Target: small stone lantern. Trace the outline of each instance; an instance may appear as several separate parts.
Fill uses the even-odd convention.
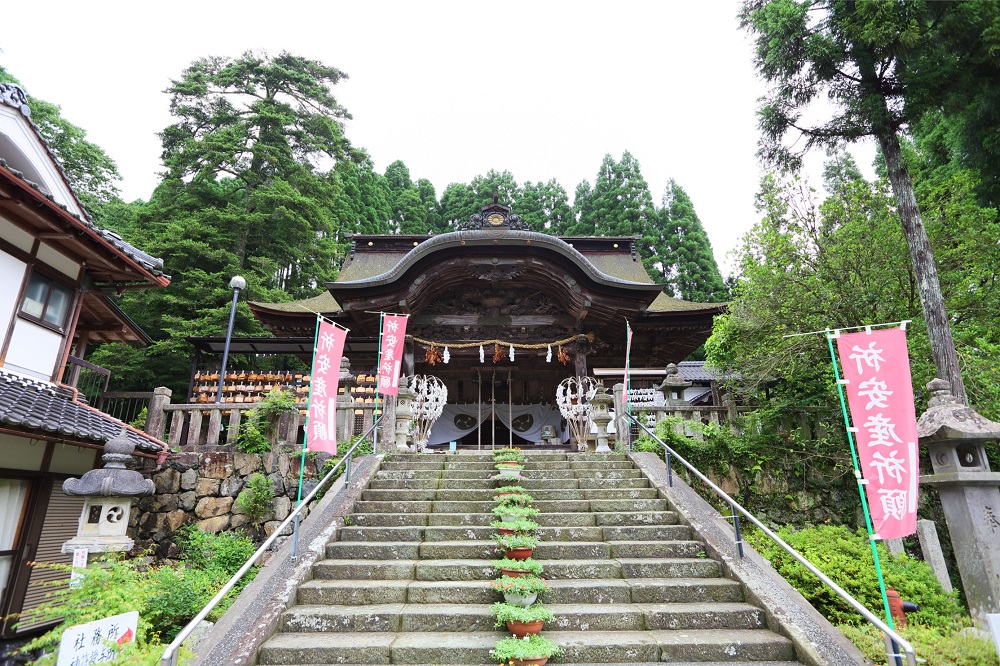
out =
[[[986,627],[986,614],[1000,612],[1000,473],[991,472],[983,444],[1000,440],[1000,424],[983,417],[970,407],[961,404],[951,393],[950,382],[935,378],[927,386],[931,393],[928,410],[919,418],[917,430],[920,444],[927,446],[934,473],[920,477],[920,482],[938,489],[971,614],[981,627]]]
[[[675,406],[686,405],[687,401],[684,398],[684,391],[688,388],[692,386],[692,382],[687,381],[679,377],[679,373],[676,364],[671,363],[666,366],[665,371],[665,377],[656,390],[663,394],[664,406]]]
[[[614,399],[612,395],[608,394],[606,390],[603,386],[597,387],[595,395],[589,401],[593,409],[591,416],[591,421],[595,424],[597,433],[597,442],[596,453],[611,452],[608,442],[608,425],[612,419],[609,408]]]
[[[344,390],[337,395],[337,417],[338,441],[348,442],[353,437],[355,421],[353,409],[354,399],[350,390],[357,385],[356,377],[350,373],[350,361],[346,356],[342,356],[341,360],[338,386]]]
[[[133,498],[154,495],[155,489],[153,481],[144,477],[138,471],[126,469],[126,463],[131,460],[135,445],[129,441],[127,429],[123,428],[120,433],[105,444],[103,459],[105,468],[88,471],[80,479],[72,478],[63,481],[63,492],[68,495],[86,497],[79,522],[77,535],[62,545],[62,553],[68,553],[83,549],[88,552],[129,551],[135,542],[126,535]]]
[[[395,443],[398,451],[408,452],[409,448],[407,443],[414,414],[412,408],[413,400],[416,396],[416,392],[409,388],[407,376],[400,376],[395,413]]]

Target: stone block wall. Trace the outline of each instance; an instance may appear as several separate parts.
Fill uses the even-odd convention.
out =
[[[192,522],[207,532],[216,533],[228,530],[243,529],[256,537],[267,536],[290,514],[296,504],[301,452],[271,452],[263,454],[247,454],[221,448],[214,452],[182,453],[169,459],[160,471],[151,476],[156,488],[155,495],[140,499],[134,506],[130,517],[129,536],[135,540],[136,551],[151,549],[158,557],[172,557],[176,554],[175,531]],[[253,525],[235,501],[253,473],[260,473],[269,479],[274,494],[273,509],[261,525]],[[323,460],[307,458],[304,472],[303,497],[318,483],[317,464],[321,469]]]

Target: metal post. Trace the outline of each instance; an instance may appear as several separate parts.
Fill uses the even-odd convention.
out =
[[[744,556],[743,542],[741,532],[739,515],[735,505],[731,503],[732,516],[734,528],[736,543],[739,555],[742,560]]]
[[[672,469],[670,452],[667,450],[665,453],[665,460],[667,472],[668,487],[672,487]],[[629,428],[631,428],[631,424],[629,424]]]
[[[220,371],[219,383],[215,399],[216,404],[221,403],[225,379],[226,370],[237,304],[240,291],[246,287],[246,280],[240,276],[234,276],[230,282],[230,286],[233,290],[233,296],[229,321],[223,355],[222,364]]]
[[[351,466],[352,460],[349,454],[345,463],[345,483],[350,481],[351,470]]]

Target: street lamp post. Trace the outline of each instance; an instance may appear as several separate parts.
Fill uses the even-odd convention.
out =
[[[221,403],[231,339],[235,316],[239,292],[246,287],[246,280],[240,276],[234,276],[228,285],[233,289],[233,297],[222,362],[222,366],[220,372],[219,383],[215,400],[216,404]]]

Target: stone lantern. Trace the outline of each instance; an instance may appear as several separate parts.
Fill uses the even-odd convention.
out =
[[[609,394],[603,386],[598,386],[595,395],[590,399],[590,403],[593,409],[591,416],[591,421],[595,424],[597,433],[597,442],[596,453],[611,452],[608,442],[608,424],[612,419],[609,407],[614,400],[613,396]]]
[[[85,549],[88,553],[130,550],[134,542],[126,535],[133,498],[154,495],[155,489],[153,481],[142,476],[139,472],[127,469],[125,464],[131,460],[135,445],[129,441],[127,429],[123,428],[120,433],[105,444],[103,458],[105,467],[87,472],[79,479],[71,478],[64,481],[63,492],[68,495],[85,497],[85,502],[79,522],[77,535],[62,545],[63,554]]]
[[[656,390],[663,394],[663,401],[665,406],[675,406],[686,405],[687,402],[684,397],[684,391],[688,388],[692,386],[692,382],[687,381],[679,377],[677,365],[672,363],[666,366],[665,371],[665,377]]]
[[[343,393],[339,393],[337,397],[337,435],[338,441],[347,442],[353,437],[355,421],[353,409],[354,398],[351,394],[351,388],[357,385],[356,377],[350,373],[350,361],[346,356],[342,356],[341,360],[338,386],[343,389]]]
[[[990,470],[984,447],[985,443],[1000,440],[1000,424],[985,418],[969,407],[961,404],[951,393],[950,382],[936,378],[927,385],[931,393],[928,410],[918,420],[919,444],[927,446],[934,473],[920,477],[920,483],[938,488],[971,615],[982,627],[986,627],[986,614],[1000,612],[1000,484],[1000,474]]]
[[[412,408],[413,400],[416,396],[416,392],[409,388],[407,377],[401,376],[399,382],[395,414],[395,443],[398,451],[409,451],[407,442],[409,435],[414,414]]]

